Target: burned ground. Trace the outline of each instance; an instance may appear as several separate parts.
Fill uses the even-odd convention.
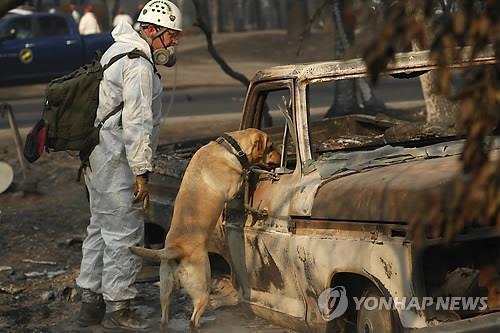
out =
[[[78,295],[75,289],[74,281],[78,274],[81,257],[81,246],[90,215],[83,184],[76,182],[79,160],[65,153],[53,153],[44,156],[32,166],[23,185],[21,170],[17,170],[14,185],[0,197],[0,259],[0,332],[106,332],[99,326],[82,329],[77,326],[74,321],[79,309]],[[202,320],[203,332],[250,332],[260,331],[271,332],[286,332],[256,317],[242,305],[207,311]],[[156,332],[159,324],[160,314],[159,289],[155,282],[137,283],[139,295],[133,304],[141,314],[149,319],[152,326],[151,332]],[[170,313],[170,327],[172,332],[186,332],[191,310],[190,298],[179,290],[174,296]],[[2,133],[0,159],[14,166],[18,165],[14,146],[8,133]],[[213,292],[234,298],[228,278],[219,276],[213,282]]]

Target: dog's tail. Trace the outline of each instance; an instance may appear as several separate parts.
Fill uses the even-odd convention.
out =
[[[134,254],[147,259],[159,261],[164,260],[168,260],[177,258],[181,255],[174,249],[165,248],[156,250],[139,247],[130,247],[129,250]]]

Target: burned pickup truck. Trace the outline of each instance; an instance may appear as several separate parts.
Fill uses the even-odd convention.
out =
[[[420,133],[408,133],[409,124],[423,120],[424,103],[421,95],[406,94],[407,87],[420,88],[418,79],[399,80],[393,77],[436,69],[426,51],[398,55],[381,79],[380,88],[371,90],[364,79],[368,73],[364,63],[359,60],[280,66],[258,72],[252,81],[245,100],[240,128],[259,128],[270,134],[274,143],[281,145],[281,165],[270,172],[263,171],[252,174],[235,200],[228,203],[211,238],[210,253],[212,270],[218,269],[229,275],[243,302],[248,303],[256,314],[283,326],[302,332],[335,332],[347,329],[359,332],[500,332],[500,305],[498,294],[500,259],[500,235],[492,228],[485,226],[468,228],[449,245],[440,237],[428,239],[418,248],[408,236],[411,216],[429,192],[438,189],[445,194],[452,178],[461,168],[459,158],[464,141],[445,130],[428,126]],[[146,228],[146,246],[161,247],[169,224],[176,193],[184,169],[195,150],[213,138],[202,140],[159,146],[151,182],[151,201]],[[376,111],[360,106],[356,114],[346,114],[337,101],[344,86],[363,84],[381,101]],[[494,57],[482,56],[473,61],[456,63],[454,71],[469,66],[494,64]],[[496,282],[487,286],[480,279],[481,269],[487,266],[495,270]],[[491,136],[492,158],[498,160],[500,153],[500,136]],[[392,306],[361,305],[361,299],[374,301],[392,299]],[[263,117],[269,108],[275,127],[265,128]],[[472,297],[472,303],[462,307],[457,304]],[[424,306],[441,301],[441,306]]]

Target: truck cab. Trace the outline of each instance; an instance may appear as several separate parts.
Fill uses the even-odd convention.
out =
[[[357,114],[346,112],[335,102],[341,92],[340,85],[366,84],[367,69],[361,59],[320,63],[279,66],[258,72],[249,86],[242,113],[241,129],[253,127],[266,131],[281,148],[281,165],[270,172],[263,170],[251,175],[236,199],[228,203],[210,240],[212,267],[225,267],[241,297],[258,315],[286,327],[303,332],[337,332],[349,327],[358,332],[496,332],[500,327],[500,305],[495,298],[484,299],[498,292],[494,284],[485,285],[480,281],[486,268],[495,270],[498,285],[500,250],[500,236],[494,228],[483,225],[467,229],[450,244],[445,241],[442,234],[426,236],[424,243],[417,246],[412,240],[410,226],[436,200],[447,201],[453,188],[453,176],[460,172],[460,155],[465,140],[439,128],[424,133],[410,132],[412,119],[420,116],[425,103],[421,100],[408,101],[399,97],[401,82],[393,77],[408,73],[429,71],[437,68],[425,51],[398,55],[381,80],[398,94],[385,93],[384,114],[360,107]],[[167,231],[175,196],[175,189],[192,152],[204,142],[173,144],[159,148],[153,177],[149,222]],[[355,299],[437,299],[441,297],[482,298],[485,306],[468,311],[415,307],[369,309],[357,306]],[[476,60],[458,62],[455,68],[494,64],[493,56],[479,56]],[[492,160],[500,158],[500,137],[491,137]],[[267,127],[263,117],[268,111],[273,119],[273,127]],[[161,238],[150,227],[146,242]]]

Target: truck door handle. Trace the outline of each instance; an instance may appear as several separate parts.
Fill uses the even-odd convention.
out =
[[[77,43],[79,41],[75,40],[67,40],[66,43],[66,45],[73,45]]]
[[[33,43],[26,43],[25,46],[25,48],[31,48],[35,46],[35,44]]]

